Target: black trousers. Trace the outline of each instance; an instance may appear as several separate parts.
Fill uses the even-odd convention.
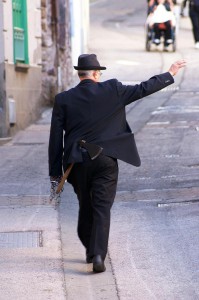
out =
[[[195,42],[199,42],[199,10],[197,10],[193,8],[191,8],[189,13],[192,24],[193,30],[192,28],[194,37]]]
[[[100,254],[104,259],[107,253],[110,224],[110,211],[115,197],[118,177],[118,167],[117,160],[102,154],[93,161],[88,158],[88,154],[84,153],[84,162],[75,164],[67,181],[71,183],[78,198],[79,202],[78,233],[78,235],[88,254],[92,256]]]
[[[172,22],[168,21],[164,23],[165,29],[161,29],[160,25],[159,23],[155,23],[154,26],[155,35],[155,39],[160,39],[161,37],[161,32],[164,31],[165,37],[165,43],[166,41],[166,40],[171,39],[172,39],[172,30],[171,23]]]

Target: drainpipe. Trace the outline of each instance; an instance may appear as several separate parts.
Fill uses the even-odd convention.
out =
[[[56,78],[56,89],[55,94],[57,94],[59,90],[58,79],[58,75],[60,71],[59,60],[59,49],[58,32],[58,5],[56,0],[51,0],[51,18],[52,34],[52,38],[53,42],[55,45],[56,52],[55,54],[54,69],[56,70],[55,74]]]

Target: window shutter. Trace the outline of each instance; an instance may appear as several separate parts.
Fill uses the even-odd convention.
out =
[[[27,17],[26,4],[26,0],[14,0],[12,1],[13,7],[13,28],[14,48],[14,59],[15,63],[17,62],[21,62],[28,63],[28,57],[27,36]]]

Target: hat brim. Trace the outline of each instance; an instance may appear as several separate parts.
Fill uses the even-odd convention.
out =
[[[98,66],[94,66],[84,67],[74,66],[74,69],[77,70],[106,70],[106,67]]]

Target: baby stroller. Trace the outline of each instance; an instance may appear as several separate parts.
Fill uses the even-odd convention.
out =
[[[160,32],[160,40],[158,41],[156,41],[155,36],[155,30],[154,26],[150,26],[148,23],[146,26],[146,51],[151,51],[151,50],[154,45],[157,46],[160,44],[163,44],[163,48],[166,52],[167,51],[170,49],[174,52],[176,51],[176,30],[175,26],[172,26],[171,31],[171,39],[169,39],[169,43],[167,43],[166,36],[166,27],[165,23],[158,23],[156,28],[158,27],[158,29]]]

